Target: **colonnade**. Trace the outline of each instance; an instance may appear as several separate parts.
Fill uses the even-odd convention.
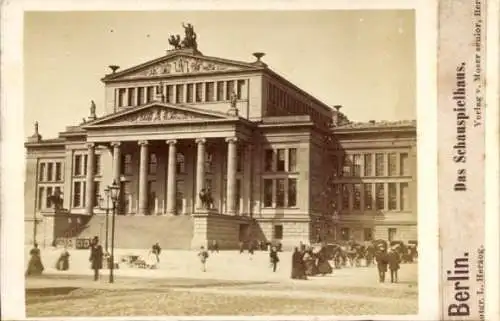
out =
[[[228,146],[227,151],[227,163],[226,214],[231,215],[236,215],[236,194],[237,150],[238,137],[229,137],[225,139]],[[140,140],[138,144],[140,152],[139,172],[138,215],[146,215],[148,211],[148,175],[149,153],[149,140]],[[177,140],[173,139],[164,141],[168,146],[167,185],[166,213],[172,215],[176,213],[176,162]],[[197,146],[195,210],[199,210],[204,207],[198,194],[201,190],[205,188],[205,153],[207,140],[204,138],[199,138],[195,140]],[[95,193],[94,188],[94,164],[96,143],[87,143],[88,155],[86,185],[86,213],[92,215],[94,210],[92,198]],[[111,142],[113,154],[113,179],[119,184],[122,170],[121,167],[121,142]]]

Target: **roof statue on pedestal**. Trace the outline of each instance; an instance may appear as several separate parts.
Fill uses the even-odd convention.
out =
[[[194,30],[194,26],[188,22],[187,24],[183,23],[182,25],[185,33],[184,37],[181,42],[181,35],[170,35],[169,39],[169,43],[173,48],[174,50],[187,49],[191,49],[195,51],[199,50],[198,49],[197,40],[197,35]]]
[[[234,116],[238,116],[237,100],[238,98],[235,92],[233,91],[230,96],[230,108],[228,112],[228,114]]]
[[[38,136],[39,134],[39,125],[38,121],[35,121],[34,126],[34,136]]]

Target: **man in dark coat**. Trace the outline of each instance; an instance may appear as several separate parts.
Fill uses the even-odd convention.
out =
[[[397,283],[398,281],[398,271],[400,268],[400,259],[399,254],[395,251],[391,249],[388,254],[388,261],[389,269],[391,273],[391,283]]]
[[[269,252],[271,267],[272,265],[273,272],[276,272],[277,265],[279,261],[279,259],[276,247],[273,246],[271,249],[270,254]]]
[[[103,250],[101,245],[99,244],[99,240],[97,236],[91,241],[90,251],[91,249],[89,261],[91,262],[91,267],[94,271],[94,281],[97,281],[99,278],[99,270],[102,269]],[[110,263],[113,264],[113,262]]]
[[[299,250],[296,246],[293,254],[292,257],[292,269],[291,278],[294,279],[307,279],[307,277],[305,273],[305,268],[303,260],[303,252],[299,251]]]
[[[379,275],[379,282],[381,283],[385,282],[385,275],[387,271],[388,260],[386,252],[384,248],[379,248],[379,251],[375,254],[376,259],[377,267]]]

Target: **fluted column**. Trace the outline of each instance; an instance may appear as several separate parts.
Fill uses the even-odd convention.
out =
[[[148,207],[147,188],[148,163],[148,155],[149,157],[148,148],[148,141],[139,141],[138,143],[140,146],[140,153],[139,176],[139,196],[138,213],[136,214],[142,215],[146,215]]]
[[[88,150],[87,155],[87,161],[86,184],[86,212],[88,215],[92,215],[94,206],[93,202],[94,196],[94,173],[95,151],[95,143],[88,143],[87,146]]]
[[[167,140],[166,142],[169,146],[168,158],[167,183],[167,196],[166,209],[166,213],[172,215],[176,213],[176,140]]]
[[[206,139],[202,138],[196,139],[197,147],[197,154],[196,177],[196,189],[195,193],[196,205],[196,209],[200,209],[204,207],[199,197],[199,194],[202,189],[204,189],[205,181],[205,173],[204,169],[205,157],[205,147]]]
[[[237,160],[237,138],[234,137],[230,138],[225,138],[228,145],[227,164],[227,178],[226,205],[226,211],[228,215],[234,215],[236,212],[236,182]]]
[[[113,180],[118,184],[120,184],[121,168],[121,148],[120,150],[121,143],[119,142],[112,142],[111,145],[113,148]]]

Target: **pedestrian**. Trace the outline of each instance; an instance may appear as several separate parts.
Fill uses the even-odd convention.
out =
[[[161,262],[160,261],[160,258],[161,248],[159,244],[159,242],[158,241],[155,245],[154,244],[152,248],[152,252],[156,257],[157,263]]]
[[[213,240],[211,250],[212,253],[215,252],[219,253],[219,246],[217,240]]]
[[[385,249],[385,248],[380,247],[379,250],[376,255],[377,268],[379,275],[379,282],[384,284],[385,280],[385,275],[387,271],[387,267],[388,263],[387,256]]]
[[[102,247],[99,243],[99,239],[96,235],[91,242],[90,251],[91,249],[89,261],[91,262],[91,267],[94,272],[94,281],[97,281],[99,278],[99,270],[102,269],[103,251]],[[114,262],[110,262],[110,264],[114,264]]]
[[[269,252],[270,260],[273,270],[273,272],[276,272],[277,265],[279,261],[279,259],[276,247],[273,246],[271,249],[270,254]]]
[[[244,243],[245,242],[241,241],[239,243],[239,252],[241,255],[244,251]]]
[[[251,261],[253,256],[254,255],[255,245],[253,241],[250,241],[248,245],[248,251],[250,258]]]
[[[204,246],[201,246],[198,255],[200,259],[202,266],[202,271],[205,272],[206,272],[206,263],[209,256],[208,251],[205,250]]]
[[[30,251],[30,259],[28,265],[27,271],[25,273],[26,277],[27,276],[41,275],[44,270],[44,267],[41,260],[41,255],[39,247],[38,249],[38,245],[35,241],[34,246]]]
[[[398,271],[400,268],[400,258],[398,254],[394,249],[390,249],[389,251],[388,258],[388,263],[391,275],[391,283],[398,283]]]
[[[66,271],[69,269],[69,259],[70,255],[68,251],[66,245],[58,259],[56,264],[56,268],[57,270]]]

